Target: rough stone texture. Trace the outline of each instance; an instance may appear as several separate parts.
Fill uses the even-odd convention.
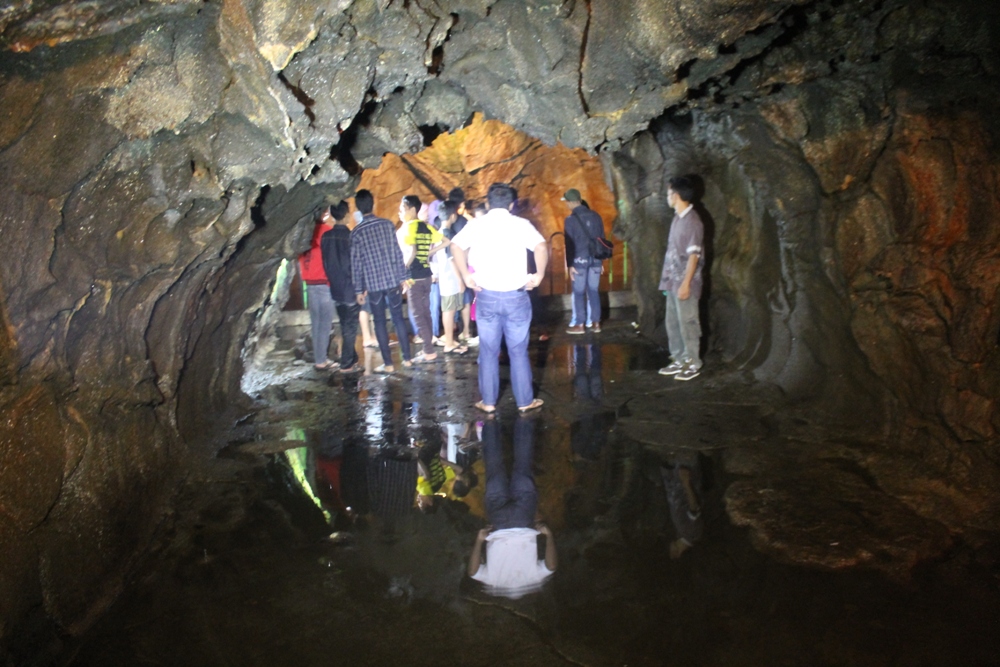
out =
[[[62,3],[21,0],[0,9],[0,228],[8,255],[0,268],[0,450],[4,465],[0,513],[0,644],[9,641],[27,610],[41,606],[59,627],[77,633],[111,598],[160,519],[180,460],[215,421],[240,415],[241,350],[268,297],[278,263],[303,249],[314,207],[350,192],[362,169],[421,146],[423,125],[456,130],[478,110],[543,142],[600,152],[618,204],[617,234],[644,251],[634,258],[642,330],[653,331],[663,311],[655,286],[666,237],[665,178],[682,170],[700,173],[713,226],[708,310],[709,344],[725,360],[836,416],[881,425],[899,457],[866,460],[866,470],[920,516],[944,521],[954,530],[1000,527],[996,496],[1000,320],[998,277],[996,121],[1000,8],[987,3],[731,0],[645,0],[641,2],[512,0],[282,2],[278,0]],[[483,181],[515,174],[479,161]]]

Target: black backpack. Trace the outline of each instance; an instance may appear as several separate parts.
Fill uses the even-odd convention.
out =
[[[588,250],[591,257],[598,260],[602,261],[610,259],[613,254],[613,243],[611,240],[602,238],[599,236],[591,236],[587,227],[579,217],[574,216],[581,227],[590,237]]]

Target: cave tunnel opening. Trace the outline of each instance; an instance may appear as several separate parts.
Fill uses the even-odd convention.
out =
[[[21,3],[0,17],[0,228],[8,245],[0,280],[0,664],[312,664],[338,655],[362,664],[422,663],[427,645],[447,645],[468,664],[659,664],[665,655],[693,663],[989,664],[995,660],[1000,520],[998,271],[997,44],[1000,9],[967,0],[869,3],[741,1],[723,9],[648,0],[626,11],[616,2],[313,2],[123,3],[99,0],[78,11],[61,2]],[[442,200],[456,186],[476,201],[495,180],[518,188],[518,208],[547,242],[552,258],[537,291],[527,352],[542,413],[519,413],[505,352],[496,415],[481,411],[475,324],[455,323],[464,351],[382,375],[380,350],[357,341],[360,373],[320,368],[307,335],[310,294],[296,260],[309,246],[316,211],[366,188],[376,194],[376,213],[395,222],[403,195]],[[688,383],[672,380],[661,274],[673,216],[667,179],[694,174],[706,257],[701,316],[705,368]],[[616,243],[598,286],[610,316],[571,332],[562,196],[577,188]],[[496,490],[507,482],[525,493],[531,581],[488,580],[500,553],[483,526],[497,524]],[[327,358],[336,354],[341,327],[334,328]],[[389,353],[402,365],[399,335]]]

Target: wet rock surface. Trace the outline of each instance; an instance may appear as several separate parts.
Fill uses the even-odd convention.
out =
[[[711,363],[697,382],[679,383],[654,372],[667,356],[661,348],[635,335],[619,313],[599,336],[558,336],[531,346],[536,385],[547,406],[530,420],[536,434],[534,469],[539,511],[558,544],[560,565],[543,591],[517,600],[491,597],[462,575],[476,532],[484,523],[483,415],[474,409],[476,365],[472,358],[456,358],[393,376],[337,376],[296,364],[291,349],[279,344],[265,365],[277,382],[262,390],[253,415],[224,436],[225,446],[183,485],[175,521],[143,568],[131,593],[82,639],[67,648],[66,664],[189,664],[193,661],[314,664],[332,659],[372,664],[438,664],[440,655],[423,647],[447,646],[466,664],[662,664],[665,654],[692,664],[845,663],[868,665],[989,662],[997,647],[988,627],[1000,603],[989,547],[965,542],[880,490],[865,468],[887,450],[866,432],[806,419],[773,391]],[[415,509],[412,485],[401,503],[388,503],[387,479],[370,474],[375,460],[408,466],[407,456],[452,431],[480,481],[465,498],[440,495],[431,514]],[[677,559],[668,554],[678,532],[660,470],[677,464],[697,468],[705,533]],[[508,446],[516,413],[505,389],[497,418]]]

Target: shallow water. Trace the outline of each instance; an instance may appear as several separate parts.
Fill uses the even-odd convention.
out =
[[[308,371],[270,395],[270,402],[182,493],[178,518],[128,593],[87,636],[67,643],[62,665],[438,665],[666,665],[938,665],[998,663],[1000,602],[994,561],[958,540],[946,554],[892,579],[877,568],[832,571],[780,561],[757,550],[747,530],[730,524],[723,494],[737,476],[726,470],[727,451],[774,436],[771,390],[711,372],[691,383],[676,383],[652,373],[667,360],[664,351],[632,335],[627,322],[615,322],[600,338],[561,336],[532,346],[536,380],[547,407],[532,417],[517,417],[506,388],[494,425],[469,406],[477,399],[475,359],[466,356],[393,377],[319,375]],[[514,466],[516,439],[531,431],[531,465],[539,518],[550,527],[560,563],[540,591],[515,600],[490,594],[464,574],[477,533],[489,520],[484,434],[497,428],[504,466]],[[476,477],[469,494],[458,498],[448,482],[427,512],[414,506],[418,458],[422,447]],[[688,536],[691,546],[678,555],[678,537]],[[691,490],[700,513],[689,511]]]

